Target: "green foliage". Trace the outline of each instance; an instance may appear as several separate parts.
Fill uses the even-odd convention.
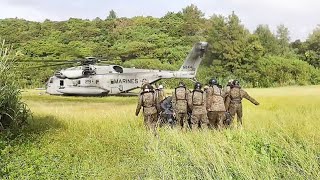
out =
[[[11,52],[11,48],[4,45],[5,41],[2,41],[0,47],[0,132],[5,128],[11,127],[16,128],[20,127],[24,123],[25,123],[29,116],[30,116],[30,112],[28,108],[25,103],[21,101],[21,96],[20,91],[15,83],[13,78],[15,75],[11,67],[14,56]]]
[[[238,17],[234,13],[226,18],[219,16],[215,16],[211,19],[212,21],[212,27],[209,35],[208,42],[210,45],[209,53],[207,57],[209,64],[216,60],[221,61],[221,65],[223,66],[225,70],[232,73],[241,66],[241,61],[247,58],[244,50],[246,47],[246,41],[249,35],[248,31],[241,25]]]
[[[38,60],[68,60],[92,56],[113,59],[111,58],[121,59],[119,65],[142,67],[149,67],[161,69],[177,70],[182,64],[193,44],[200,41],[209,41],[209,50],[198,74],[198,81],[205,82],[213,76],[225,82],[230,78],[236,78],[241,80],[243,84],[256,87],[259,81],[264,81],[259,69],[259,61],[267,60],[269,56],[277,56],[289,59],[301,59],[319,69],[320,50],[319,46],[320,42],[319,28],[315,29],[306,42],[296,41],[290,44],[289,30],[283,25],[278,26],[276,34],[272,33],[267,25],[259,25],[253,34],[241,24],[240,18],[233,12],[228,16],[214,15],[210,18],[205,18],[205,14],[196,6],[192,4],[177,12],[169,12],[161,18],[140,16],[129,18],[118,18],[114,10],[110,11],[108,17],[104,20],[97,18],[93,20],[85,20],[73,18],[59,22],[47,20],[41,23],[17,19],[0,19],[0,35],[11,43],[18,54],[19,61]],[[62,66],[34,69],[26,67],[38,66],[29,62],[22,65],[15,65],[17,71],[16,82],[19,87],[44,87],[46,81],[55,71],[59,70]],[[159,59],[154,62],[140,61],[139,58]],[[267,86],[282,85],[277,81],[262,85]],[[176,81],[166,80],[170,87]],[[307,84],[320,83],[317,79]],[[138,60],[130,62],[133,58]],[[297,74],[291,74],[293,78]]]
[[[113,10],[112,10],[109,12],[109,16],[108,14],[107,19],[116,19],[117,17],[116,12]]]
[[[281,57],[274,57],[266,57],[259,60],[259,73],[261,77],[258,83],[260,87],[282,85],[280,86],[297,85],[304,85],[316,82],[319,83],[319,79],[316,77],[319,75],[319,71],[307,63],[301,60],[297,59],[289,59]]]
[[[307,50],[305,53],[305,57],[307,62],[312,65],[316,67],[320,68],[320,26],[318,26],[308,38],[306,41]]]
[[[258,36],[260,42],[264,49],[264,53],[267,55],[274,55],[278,54],[278,47],[277,40],[274,34],[270,30],[268,25],[258,25],[257,29],[253,32]]]
[[[182,31],[183,35],[188,36],[193,36],[200,33],[203,27],[204,18],[203,20],[204,14],[198,8],[198,7],[192,4],[189,6],[188,6],[182,10],[182,18],[184,21],[181,28],[182,28]]]
[[[279,54],[284,56],[285,55],[289,53],[290,52],[289,45],[290,38],[289,35],[289,31],[287,27],[286,27],[282,24],[277,27],[277,35],[276,35],[278,42],[278,48]]]

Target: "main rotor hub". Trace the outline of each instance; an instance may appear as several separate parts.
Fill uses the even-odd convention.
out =
[[[95,75],[96,74],[94,66],[91,64],[86,65],[88,64],[82,66],[83,71],[83,75]]]
[[[100,62],[100,60],[94,57],[86,57],[85,59],[80,61],[80,63],[82,66],[89,65],[93,65],[99,62]]]

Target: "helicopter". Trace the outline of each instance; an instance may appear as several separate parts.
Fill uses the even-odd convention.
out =
[[[81,61],[81,65],[79,66],[63,69],[55,73],[54,76],[50,77],[46,84],[46,93],[53,95],[96,96],[117,95],[127,93],[142,86],[143,82],[148,82],[152,84],[162,79],[177,78],[182,78],[195,79],[198,68],[203,58],[208,46],[208,42],[197,42],[189,53],[180,69],[177,71],[159,70],[145,69],[127,68],[117,65],[96,65],[100,60],[94,57],[88,57]]]

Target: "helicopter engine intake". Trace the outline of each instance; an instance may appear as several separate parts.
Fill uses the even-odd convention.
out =
[[[64,79],[67,77],[65,76],[59,71],[55,73],[55,76],[59,78]]]
[[[60,75],[61,77],[65,77],[71,79],[81,78],[84,77],[83,72],[83,70],[79,70],[81,69],[77,70],[68,70],[60,71]]]
[[[94,68],[93,70],[93,66],[87,65],[86,65],[82,67],[83,71],[82,74],[85,76],[91,75],[95,75],[96,73]]]

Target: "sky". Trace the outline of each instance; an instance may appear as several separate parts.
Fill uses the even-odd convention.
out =
[[[268,24],[272,31],[276,33],[276,27],[280,24],[284,24],[290,30],[291,41],[298,39],[305,40],[308,36],[320,23],[320,0],[111,0],[23,0],[0,0],[0,19],[7,18],[21,18],[36,21],[41,21],[48,19],[58,21],[67,20],[71,17],[86,19],[93,19],[97,17],[105,19],[112,8],[119,17],[148,16],[161,17],[169,11],[174,12],[180,11],[185,7],[191,4],[196,5],[208,18],[214,14],[229,15],[234,11],[240,18],[242,23],[252,32],[259,24]]]

